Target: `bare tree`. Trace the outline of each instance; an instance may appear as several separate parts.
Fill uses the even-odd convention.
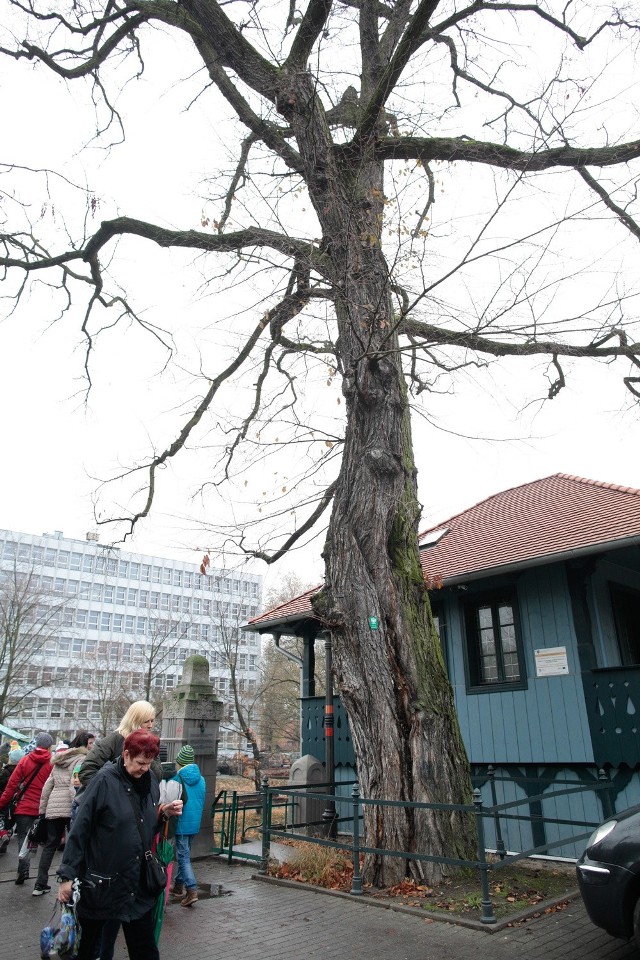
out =
[[[54,680],[53,672],[37,668],[45,662],[43,656],[47,642],[55,640],[65,619],[65,613],[72,618],[71,608],[75,600],[67,596],[61,596],[40,587],[39,578],[32,569],[22,572],[15,565],[9,570],[0,571],[0,724],[18,711],[25,698],[44,687],[51,686]]]
[[[490,360],[515,358],[542,363],[548,397],[558,395],[578,358],[617,364],[633,402],[640,395],[636,273],[639,134],[632,82],[638,31],[637,7],[575,2],[400,0],[396,3],[311,0],[302,4],[224,3],[213,0],[89,0],[84,4],[61,0],[43,12],[33,0],[10,0],[15,19],[4,30],[0,51],[16,62],[33,61],[67,81],[88,82],[98,109],[98,136],[122,125],[110,87],[138,75],[166,30],[179,46],[162,64],[177,63],[192,79],[189,99],[206,98],[225,143],[237,128],[236,163],[219,190],[224,170],[213,170],[199,228],[171,228],[120,214],[91,225],[100,198],[85,193],[86,217],[77,229],[68,210],[63,227],[8,192],[1,264],[16,281],[10,292],[18,303],[42,277],[59,312],[81,302],[87,378],[103,334],[135,324],[172,348],[171,340],[115,283],[133,243],[196,252],[205,290],[221,285],[219,327],[233,334],[225,352],[219,339],[193,367],[199,394],[169,443],[162,434],[128,477],[143,480],[129,514],[108,514],[132,527],[151,510],[162,467],[195,445],[212,452],[201,493],[229,484],[235,514],[240,511],[242,468],[259,488],[254,521],[239,517],[238,550],[273,563],[330,515],[324,550],[326,583],[314,602],[316,615],[333,634],[336,680],[347,710],[364,796],[442,802],[469,799],[468,767],[420,568],[416,534],[420,514],[410,416],[411,403],[422,397],[424,413],[455,377],[481,376]],[[366,821],[369,844],[467,856],[472,841],[469,820],[386,808]],[[369,882],[391,883],[419,864],[370,856],[365,867]],[[287,450],[288,479],[276,488],[263,485],[265,451]],[[343,424],[314,404],[321,375]],[[242,278],[254,284],[254,306],[231,295]]]
[[[89,697],[97,704],[98,722],[98,734],[102,737],[117,727],[122,717],[132,702],[140,697],[132,690],[131,675],[124,672],[121,665],[102,651],[97,650],[92,654],[86,654],[83,659],[83,669],[90,669],[92,678],[90,686],[84,686],[83,694]]]
[[[287,635],[274,640],[263,641],[260,688],[260,733],[263,750],[271,751],[285,739],[290,739],[294,731],[298,744],[294,749],[299,751],[300,729],[301,669],[303,652],[303,639]],[[311,589],[314,585],[303,582],[297,574],[289,572],[281,577],[274,588],[269,591],[264,602],[265,611],[271,610]],[[324,692],[324,650],[321,650],[315,665],[316,693]]]
[[[144,693],[139,697],[151,702],[156,679],[161,679],[166,668],[173,659],[172,654],[179,648],[180,642],[189,636],[191,622],[190,618],[157,611],[149,611],[147,622],[147,633],[142,656]],[[165,683],[160,688],[165,690]]]
[[[251,749],[253,777],[256,785],[256,789],[260,789],[261,779],[261,766],[260,747],[258,739],[259,727],[260,687],[256,679],[249,677],[249,657],[258,654],[249,654],[247,646],[247,634],[240,629],[243,619],[240,613],[241,607],[237,604],[237,612],[233,613],[231,602],[220,601],[218,605],[218,611],[215,621],[216,639],[211,642],[211,652],[215,665],[227,674],[224,692],[220,694],[226,706],[223,722],[227,729],[242,736]]]

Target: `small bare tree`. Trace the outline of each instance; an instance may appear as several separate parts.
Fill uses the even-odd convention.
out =
[[[51,686],[54,680],[53,673],[37,670],[37,664],[42,663],[46,642],[56,638],[66,619],[71,622],[74,597],[62,596],[41,588],[38,576],[32,568],[23,572],[15,564],[11,569],[0,571],[0,723],[4,723],[11,715],[16,713],[24,699],[44,687]],[[33,683],[30,678],[35,675],[39,678]]]
[[[143,675],[142,675],[144,691],[139,697],[151,701],[154,696],[154,688],[158,689],[155,681],[166,672],[166,668],[173,659],[173,653],[179,648],[180,642],[188,637],[191,624],[191,618],[162,612],[150,610],[147,619],[147,631],[142,654]],[[159,689],[164,690],[165,684]]]

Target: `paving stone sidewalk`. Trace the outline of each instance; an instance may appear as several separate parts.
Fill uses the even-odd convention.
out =
[[[194,864],[198,881],[223,885],[223,896],[197,902],[191,909],[172,904],[167,908],[160,946],[161,960],[358,960],[503,960],[623,960],[638,960],[636,946],[615,940],[591,925],[579,900],[569,905],[567,909],[494,934],[480,932],[346,899],[316,893],[306,888],[282,887],[252,879],[256,866],[232,865],[211,858]],[[10,853],[0,866],[0,912],[4,918],[0,940],[0,960],[38,960],[40,929],[48,923],[54,906],[53,892],[40,898],[32,898],[33,880],[16,888],[13,858]],[[122,937],[118,939],[114,960],[126,960],[128,954]]]

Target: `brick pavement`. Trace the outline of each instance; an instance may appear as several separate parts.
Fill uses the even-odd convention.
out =
[[[293,889],[251,879],[256,866],[231,865],[211,859],[195,863],[196,875],[200,881],[222,885],[227,894],[199,902],[189,910],[173,904],[167,910],[160,946],[162,960],[321,960],[369,960],[379,957],[390,960],[514,960],[586,960],[630,960],[637,957],[636,946],[615,940],[591,925],[579,900],[565,910],[492,935],[346,899],[319,894],[302,887]],[[53,893],[40,898],[32,898],[33,879],[22,887],[14,886],[13,859],[10,852],[0,868],[0,913],[3,918],[0,939],[0,960],[37,959],[39,930],[48,923],[54,905]],[[121,936],[116,947],[115,960],[126,960],[127,952]]]

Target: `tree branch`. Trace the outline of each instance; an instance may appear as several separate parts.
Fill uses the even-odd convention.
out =
[[[532,152],[518,150],[507,145],[456,137],[444,138],[387,137],[376,140],[373,146],[373,154],[376,160],[419,160],[426,163],[434,160],[447,161],[460,161],[485,164],[500,168],[531,172],[536,172],[557,167],[611,166],[640,158],[640,140],[604,147],[579,147],[565,146]],[[354,147],[353,143],[336,147],[336,151],[352,154]]]

